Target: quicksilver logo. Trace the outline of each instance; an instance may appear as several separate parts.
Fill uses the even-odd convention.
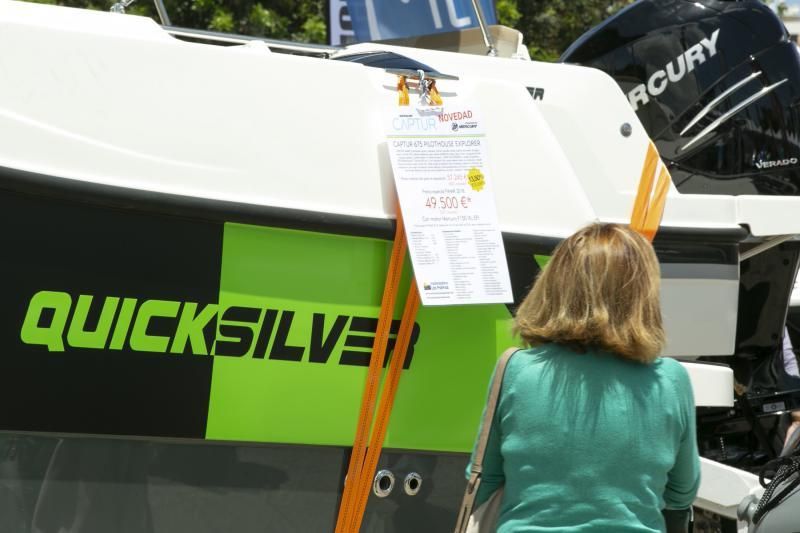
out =
[[[81,294],[75,300],[69,292],[38,291],[30,300],[20,333],[20,339],[24,344],[41,346],[51,352],[63,352],[72,349],[83,349],[238,357],[324,364],[338,359],[338,365],[369,366],[378,321],[376,318],[326,312],[323,308],[310,313],[285,309],[162,300],[143,300],[110,296],[103,297]],[[420,325],[414,322],[404,368],[410,367],[415,345],[420,335]],[[386,353],[394,348],[401,321],[393,320]],[[90,326],[89,314],[97,315],[98,309],[99,315]]]
[[[759,169],[766,169],[776,167],[782,167],[786,166],[795,165],[798,163],[798,158],[793,157],[784,159],[772,161],[760,161],[755,163],[755,166]]]
[[[642,105],[649,103],[651,97],[658,96],[664,92],[669,84],[678,82],[684,78],[687,73],[691,72],[698,66],[717,54],[717,42],[720,30],[716,29],[709,38],[704,38],[699,42],[689,48],[682,54],[675,59],[666,64],[664,68],[653,73],[645,84],[641,84],[632,89],[627,95],[630,103],[635,111]]]

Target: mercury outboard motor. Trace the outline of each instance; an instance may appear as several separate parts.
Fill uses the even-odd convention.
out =
[[[617,81],[670,169],[675,184],[682,193],[800,195],[800,70],[798,51],[776,14],[760,1],[680,0],[639,0],[580,37],[562,56],[561,61],[595,67],[608,73]]]
[[[800,195],[800,54],[777,15],[760,1],[682,0],[639,0],[583,35],[563,54],[562,61],[602,69],[616,80],[668,166],[677,189],[683,194],[766,195]],[[800,390],[784,373],[784,348],[793,346],[788,338],[783,345],[788,304],[800,259],[800,243],[789,241],[740,263],[740,286],[735,355],[722,359],[732,367],[738,383],[736,409],[732,412],[698,411],[698,432],[703,456],[753,471],[779,456],[787,414],[778,415],[800,407]],[[796,507],[781,506],[781,511],[772,511],[763,524],[772,524],[788,511],[793,524],[799,523]],[[790,322],[794,350],[800,348],[800,340]],[[767,498],[772,506],[783,501]]]

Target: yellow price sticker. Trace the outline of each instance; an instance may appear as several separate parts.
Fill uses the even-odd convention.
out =
[[[467,176],[467,180],[472,189],[477,192],[481,191],[484,187],[486,183],[484,174],[477,168],[473,168],[468,171]]]

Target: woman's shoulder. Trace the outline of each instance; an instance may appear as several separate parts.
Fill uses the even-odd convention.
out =
[[[691,384],[688,372],[684,366],[678,360],[668,357],[658,357],[652,364],[657,372],[661,374],[671,381],[675,386],[680,394],[691,388]]]
[[[515,373],[529,365],[541,362],[554,355],[553,352],[557,349],[554,345],[548,344],[544,345],[524,348],[521,348],[514,353],[508,364],[508,369]]]
[[[656,370],[666,375],[673,377],[686,378],[688,379],[688,373],[683,365],[677,359],[662,356],[657,358],[652,364]]]
[[[547,346],[538,346],[536,347],[521,348],[514,352],[507,364],[504,376],[504,388],[508,383],[513,381],[517,376],[532,365],[542,361],[547,355]]]
[[[564,355],[575,354],[568,348],[552,343],[532,347],[522,348],[514,353],[507,366],[505,373],[505,382],[512,382],[522,375],[527,380],[539,380],[553,372],[564,371],[563,365],[568,364],[568,358]]]

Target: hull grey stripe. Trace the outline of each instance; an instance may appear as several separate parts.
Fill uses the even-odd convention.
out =
[[[761,75],[760,71],[751,74],[738,82],[726,90],[704,107],[689,123],[681,132],[680,135],[683,136],[689,130],[699,121],[712,109],[731,94],[750,81]]]
[[[100,206],[202,219],[208,221],[230,222],[280,227],[325,233],[391,239],[394,233],[394,219],[374,218],[268,206],[165,193],[95,183],[26,171],[0,166],[0,196],[6,191],[12,193],[33,194],[56,200],[76,201]],[[748,237],[749,232],[741,226],[709,228],[661,226],[655,240],[655,244],[690,242],[694,243],[737,244]],[[543,250],[551,251],[563,239],[546,235],[522,234],[505,232],[504,239],[507,249],[519,249],[525,252]]]
[[[748,106],[752,103],[767,95],[779,86],[788,81],[785,77],[784,79],[772,85],[763,88],[718,118],[703,130],[685,145],[680,150],[685,150],[710,133],[727,120],[744,108]]]
[[[739,265],[702,263],[698,264],[682,263],[661,263],[661,277],[667,279],[706,279],[735,280],[739,279]]]

